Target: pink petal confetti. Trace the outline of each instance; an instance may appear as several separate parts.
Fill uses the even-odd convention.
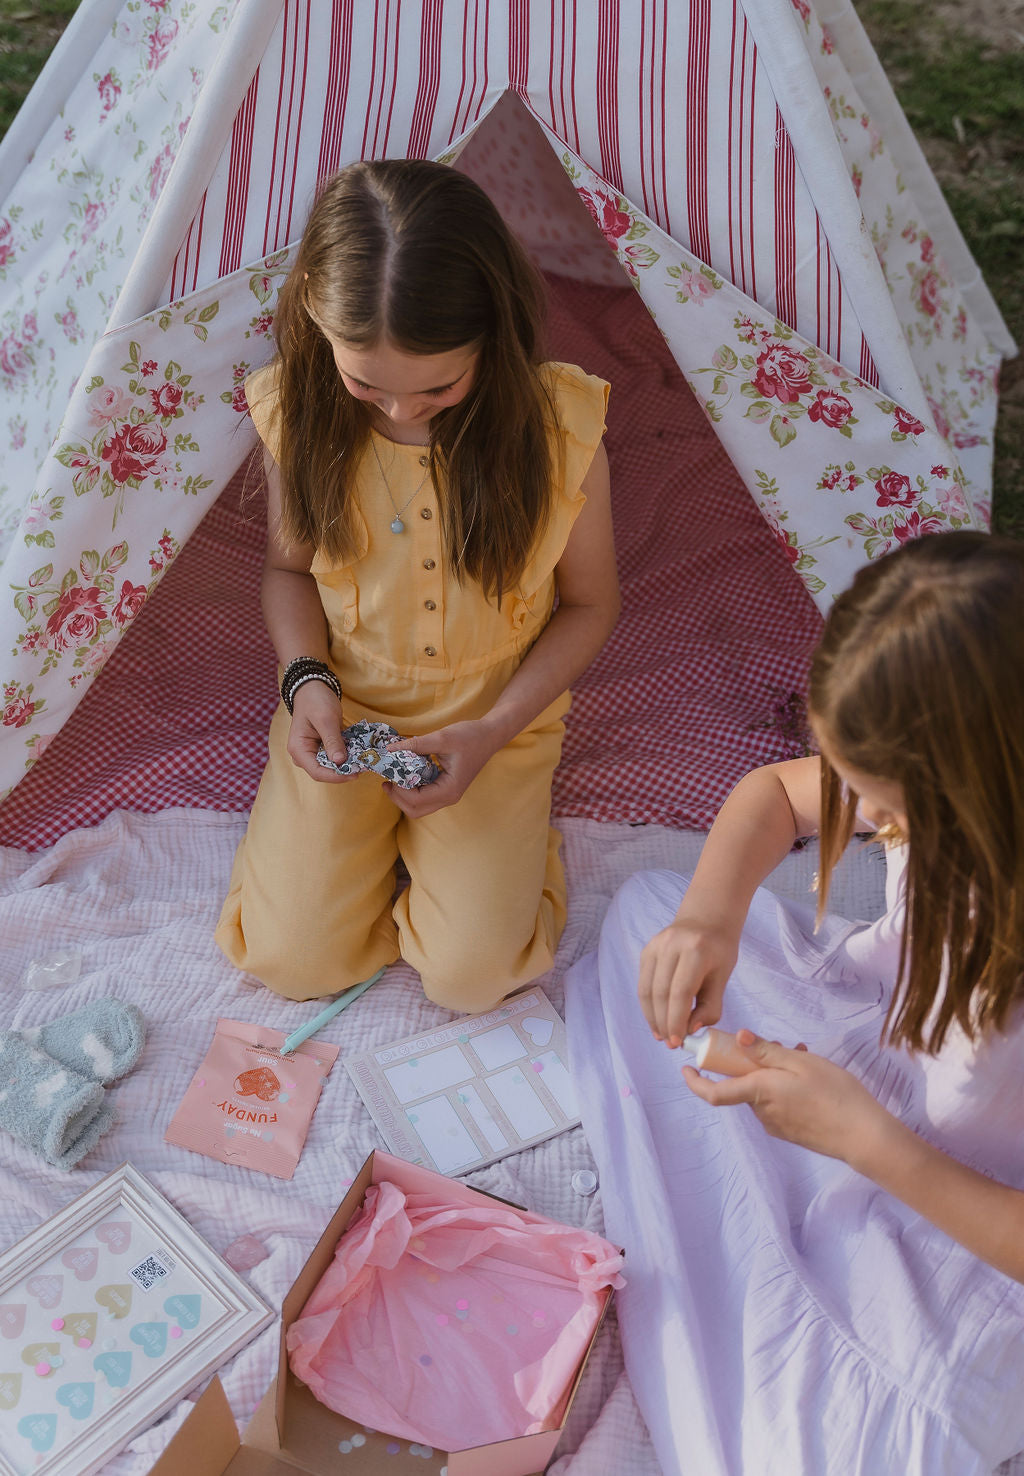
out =
[[[76,1340],[76,1346],[83,1349],[87,1349],[92,1346],[92,1340],[87,1337],[81,1337]]]
[[[269,1253],[263,1244],[254,1235],[246,1234],[233,1241],[224,1252],[224,1258],[231,1267],[239,1272],[251,1269],[267,1258]]]
[[[440,1326],[447,1326],[449,1322],[448,1316],[444,1314],[437,1314],[435,1319],[437,1324]]]
[[[468,1299],[461,1298],[456,1301],[456,1308],[462,1310],[468,1309],[469,1305]]]
[[[180,1326],[175,1326],[170,1329],[169,1336],[173,1339],[179,1339],[182,1335],[182,1330]]]
[[[62,1330],[64,1326],[64,1318],[56,1318],[52,1320],[50,1325],[53,1330],[58,1331]]]
[[[544,1064],[539,1061],[533,1061],[531,1064],[533,1070],[538,1073],[543,1072],[544,1068]]]
[[[34,1366],[34,1371],[39,1377],[44,1377],[51,1372],[51,1366],[49,1363],[41,1361]]]
[[[627,1085],[622,1088],[621,1094],[623,1098],[627,1098],[631,1097],[632,1093],[632,1088]]]

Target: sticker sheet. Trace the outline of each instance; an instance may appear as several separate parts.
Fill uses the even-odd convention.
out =
[[[534,990],[515,996],[488,1014],[466,1017],[440,1029],[420,1034],[343,1060],[389,1149],[397,1155],[446,1175],[461,1175],[539,1142],[580,1123],[580,1116],[566,1062],[565,1027],[544,993]]]
[[[0,1285],[0,1470],[22,1476],[54,1470],[94,1470],[84,1453],[98,1432],[133,1407],[145,1409],[166,1379],[169,1366],[190,1363],[190,1356],[232,1312],[210,1279],[181,1261],[169,1238],[123,1204],[20,1279]],[[75,1465],[76,1449],[83,1459]]]

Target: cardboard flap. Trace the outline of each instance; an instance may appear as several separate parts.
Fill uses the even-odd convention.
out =
[[[241,1445],[235,1421],[219,1378],[215,1375],[196,1405],[151,1471],[150,1476],[180,1476],[187,1472],[189,1476],[223,1476]]]

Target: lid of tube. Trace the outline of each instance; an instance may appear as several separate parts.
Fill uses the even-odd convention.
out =
[[[574,1172],[571,1178],[571,1186],[578,1195],[585,1196],[595,1193],[598,1183],[597,1174],[587,1168]]]
[[[691,1063],[699,1068],[703,1063],[710,1044],[709,1027],[704,1026],[685,1037],[678,1049],[687,1057],[687,1064]]]

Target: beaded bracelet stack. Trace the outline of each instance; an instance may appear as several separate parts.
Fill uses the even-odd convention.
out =
[[[321,681],[330,687],[341,702],[342,696],[341,685],[336,675],[326,663],[311,657],[298,657],[289,662],[283,674],[280,688],[282,699],[289,713],[293,713],[294,696],[301,685],[312,680]]]

